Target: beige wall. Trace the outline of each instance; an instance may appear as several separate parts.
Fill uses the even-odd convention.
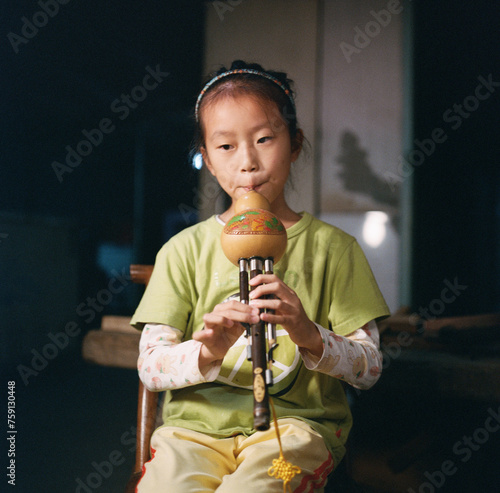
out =
[[[322,139],[319,143],[318,164],[321,178],[321,212],[381,210],[397,214],[399,207],[399,190],[400,184],[388,179],[388,171],[397,171],[402,152],[402,108],[403,70],[402,47],[403,4],[397,0],[326,0],[324,4],[323,51],[320,86],[322,90],[316,95],[320,111],[319,117]]]
[[[355,236],[364,251],[391,311],[395,311],[402,303],[400,276],[401,238],[401,182],[390,177],[397,176],[403,150],[403,21],[406,17],[403,3],[398,0],[325,0],[322,4],[322,34],[320,78],[316,95],[318,126],[321,130],[316,141],[317,150],[315,163],[320,177],[320,218]]]

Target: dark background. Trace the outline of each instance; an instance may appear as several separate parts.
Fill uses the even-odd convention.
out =
[[[460,315],[498,311],[500,304],[500,278],[499,273],[500,251],[500,142],[499,138],[500,78],[499,54],[495,48],[500,43],[500,34],[496,27],[500,18],[500,6],[494,2],[436,2],[420,0],[414,3],[414,37],[413,66],[414,108],[413,129],[414,137],[420,141],[430,138],[434,129],[442,127],[447,138],[414,172],[413,223],[413,271],[412,286],[414,307],[428,307],[432,300],[440,297],[446,279],[468,287],[461,292],[459,302],[449,304],[442,315]],[[489,98],[476,105],[473,99],[480,75],[486,79],[491,76],[496,85]],[[481,95],[489,92],[482,88]],[[475,111],[466,110],[477,107]]]
[[[81,340],[87,330],[98,327],[103,313],[130,314],[140,294],[127,281],[120,292],[89,311],[88,299],[107,289],[109,280],[132,262],[153,263],[156,251],[170,235],[195,220],[197,176],[188,159],[192,130],[191,110],[202,80],[204,3],[196,1],[72,1],[60,6],[56,14],[15,52],[7,33],[21,34],[24,16],[29,20],[42,9],[36,2],[18,1],[2,6],[1,79],[0,251],[1,339],[0,354],[6,378],[16,380],[17,412],[17,491],[60,492],[78,491],[78,479],[85,481],[112,456],[117,463],[110,474],[100,472],[102,484],[91,491],[120,492],[132,467],[137,383],[136,371],[91,367],[80,360]],[[446,280],[465,286],[458,302],[446,305],[443,315],[487,313],[499,310],[499,234],[500,214],[498,117],[500,86],[455,130],[443,118],[443,108],[452,108],[474,93],[480,75],[500,83],[498,56],[499,9],[495,2],[459,2],[413,1],[413,131],[415,139],[427,139],[437,127],[445,128],[448,137],[414,172],[412,275],[412,310],[427,306],[440,296]],[[52,163],[64,163],[68,145],[75,149],[87,131],[97,128],[103,118],[109,118],[116,127],[73,169],[57,178]],[[112,103],[141,85],[148,67],[157,68],[169,74],[122,121]],[[78,329],[52,361],[33,361],[54,334],[63,333],[70,323]],[[39,369],[20,375],[20,367]]]
[[[192,133],[191,110],[200,87],[203,43],[204,3],[197,1],[72,1],[59,6],[57,13],[15,50],[7,35],[11,32],[21,36],[24,23],[43,9],[34,1],[3,2],[1,16],[1,103],[0,228],[1,368],[10,372],[2,381],[2,404],[8,378],[15,380],[17,401],[16,492],[78,492],[79,479],[97,491],[113,492],[122,490],[134,462],[138,372],[90,366],[81,360],[81,344],[84,333],[99,326],[103,313],[130,314],[140,295],[124,277],[131,262],[154,263],[155,254],[167,237],[195,220],[194,192],[198,178],[188,159]],[[65,163],[68,145],[74,150],[85,137],[83,131],[93,132],[106,117],[115,129],[102,136],[77,166],[57,176],[52,162]],[[140,91],[149,68],[168,74],[153,90]],[[122,95],[142,97],[125,113]],[[53,356],[47,348],[54,343],[50,335],[59,337],[59,352]],[[109,297],[109,279],[118,278],[113,296]],[[5,491],[7,477],[2,473],[0,490]],[[2,472],[7,450],[2,445]],[[106,461],[114,467],[107,471]]]

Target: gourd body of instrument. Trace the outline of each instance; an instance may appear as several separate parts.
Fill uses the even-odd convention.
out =
[[[223,250],[226,256],[233,264],[238,265],[239,258],[249,258],[255,256],[263,258],[273,258],[276,263],[285,251],[287,242],[286,231],[280,220],[265,207],[271,207],[266,199],[256,192],[250,192],[237,200],[235,204],[236,214],[226,223],[221,236],[221,242]]]

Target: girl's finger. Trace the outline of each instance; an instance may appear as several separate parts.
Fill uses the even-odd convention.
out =
[[[213,312],[204,315],[203,319],[206,327],[209,326],[221,326],[227,328],[231,328],[235,322],[244,323],[257,323],[259,319],[259,311],[257,308],[243,305],[245,309],[228,309],[218,312]]]
[[[270,299],[262,298],[258,298],[250,301],[251,305],[252,306],[259,309],[269,309],[281,311],[288,311],[291,306],[289,303],[287,303],[280,299],[276,298],[268,298]]]
[[[234,325],[234,321],[230,318],[212,312],[204,315],[203,317],[205,328],[220,327],[230,328]]]
[[[267,295],[271,295],[284,301],[291,303],[295,303],[295,300],[298,300],[296,293],[286,285],[278,283],[272,283],[268,284],[263,284],[258,286],[251,290],[249,296],[250,300],[255,300],[263,297]]]
[[[275,275],[277,274],[260,274],[249,280],[249,284],[252,285],[256,285],[264,283],[268,283],[281,280]]]
[[[226,302],[215,306],[212,313],[225,314],[231,313],[256,314],[256,312],[253,308],[246,304],[244,304],[238,301],[232,300],[233,301]]]

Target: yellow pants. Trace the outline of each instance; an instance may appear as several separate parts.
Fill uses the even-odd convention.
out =
[[[137,488],[137,493],[283,493],[283,481],[267,475],[273,460],[279,458],[279,446],[273,424],[268,431],[255,433],[249,437],[240,435],[224,439],[215,439],[204,434],[176,427],[163,427],[154,432],[151,442],[153,457],[145,466],[143,476]],[[279,426],[284,456],[286,460],[301,468],[302,472],[294,477],[290,484],[293,493],[322,493],[329,473],[334,469],[333,459],[320,435],[304,422],[296,419],[280,419]]]

